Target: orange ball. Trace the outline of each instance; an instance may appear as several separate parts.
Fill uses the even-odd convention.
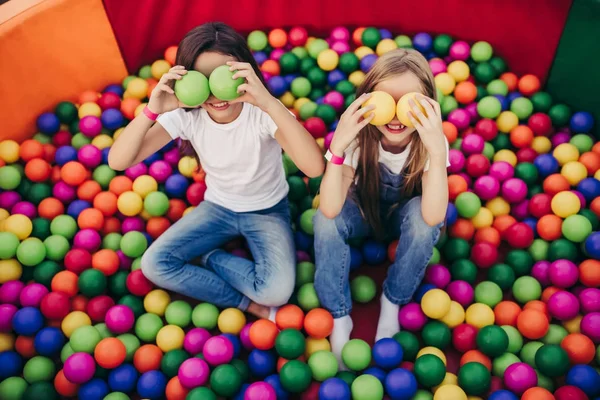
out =
[[[76,396],[80,385],[74,384],[67,380],[62,369],[57,373],[54,379],[54,386],[58,394],[68,398]]]
[[[97,92],[93,90],[86,90],[79,95],[78,102],[79,104],[90,103],[96,103],[100,97],[100,93]]]
[[[276,324],[278,328],[282,330],[290,328],[300,330],[302,329],[304,321],[304,313],[302,309],[296,305],[292,304],[289,304],[282,307],[277,311],[275,319]]]
[[[362,44],[362,35],[364,31],[367,28],[363,27],[358,27],[360,28],[356,28],[353,33],[352,36],[353,41],[356,46],[361,46]]]
[[[579,278],[581,283],[589,287],[595,288],[600,287],[600,261],[591,259],[588,259],[579,264]]]
[[[78,276],[74,272],[67,270],[63,270],[54,275],[51,281],[51,287],[52,291],[62,292],[66,294],[70,297],[72,297],[76,295],[78,291]]]
[[[516,303],[512,301],[502,301],[494,307],[495,320],[495,324],[500,326],[505,325],[516,326],[518,317],[522,310],[520,306]]]
[[[478,229],[475,234],[474,239],[475,243],[486,242],[491,244],[495,246],[499,246],[501,242],[500,234],[496,228],[492,227],[483,227],[485,228]]]
[[[152,217],[147,221],[146,226],[146,230],[153,239],[157,238],[169,228],[171,224],[167,217]]]
[[[554,400],[555,398],[552,393],[545,389],[541,387],[533,387],[526,390],[521,396],[521,400]]]
[[[158,82],[156,79],[152,78],[147,78],[146,80],[148,84],[147,93],[146,97],[147,96],[149,99],[152,93],[152,92],[156,86],[157,86]]]
[[[268,350],[274,347],[275,341],[279,331],[275,323],[267,319],[260,319],[253,323],[249,331],[249,338],[251,342],[257,349],[264,350]]]
[[[591,151],[583,153],[578,160],[586,167],[588,175],[594,175],[600,168],[600,154]]]
[[[170,379],[166,386],[165,393],[167,400],[185,400],[190,390],[183,387],[180,382],[178,376],[174,376],[174,377]]]
[[[544,303],[545,309],[544,307],[543,311],[547,313],[550,319],[550,315],[547,311],[546,303],[547,303],[552,295],[562,290],[563,289],[561,289],[557,287],[551,286],[544,289],[541,296],[541,301],[543,305]],[[542,311],[543,310],[541,308],[540,311]]]
[[[25,174],[31,181],[38,182],[43,182],[49,179],[52,172],[52,168],[49,163],[45,160],[40,158],[34,158],[27,162],[24,170]]]
[[[110,217],[105,219],[104,225],[102,231],[103,235],[107,235],[109,233],[120,233],[121,227],[121,223],[118,218],[114,217]]]
[[[543,239],[549,241],[553,241],[559,239],[562,235],[562,219],[554,214],[548,214],[541,217],[538,221],[536,226],[539,236]]]
[[[174,45],[169,47],[165,50],[164,57],[164,59],[168,62],[173,66],[175,65],[176,59],[177,49],[178,51],[178,46]]]
[[[126,349],[124,344],[117,338],[108,337],[101,340],[96,346],[94,353],[94,357],[96,361],[101,367],[110,369],[115,368],[122,364],[126,356]]]
[[[66,183],[72,186],[78,186],[86,180],[88,173],[87,169],[80,163],[76,161],[68,161],[61,169],[61,179]]]
[[[600,218],[600,196],[592,200],[589,207],[592,212],[599,218]]]
[[[501,237],[501,238],[505,239],[504,234],[508,228],[509,228],[516,223],[516,219],[513,217],[509,215],[501,215],[496,217],[495,218],[492,227],[496,229],[499,233]]]
[[[518,125],[510,131],[509,135],[510,141],[515,147],[520,148],[525,148],[531,146],[532,140],[533,142],[534,135],[533,131],[526,125]]]
[[[122,175],[123,176],[117,176],[112,179],[109,184],[109,191],[118,196],[123,193],[128,191],[132,191],[133,183],[131,179],[126,176]]]
[[[175,222],[180,219],[183,215],[184,211],[186,210],[187,206],[183,200],[177,199],[169,199],[169,207],[166,216],[171,222]]]
[[[466,81],[462,81],[455,86],[454,92],[454,96],[457,101],[462,104],[468,104],[472,102],[476,99],[477,95],[477,87],[472,82]]]
[[[38,206],[38,212],[40,217],[45,218],[51,220],[60,215],[64,214],[65,209],[63,203],[57,199],[53,197],[49,197],[42,200]]]
[[[445,136],[449,143],[450,144],[454,143],[458,137],[458,130],[454,124],[450,122],[446,121],[443,121],[442,124],[443,132]]]
[[[26,162],[31,160],[35,158],[44,158],[44,150],[43,145],[39,142],[33,139],[28,139],[21,143],[19,150],[19,155],[22,160]]]
[[[268,36],[268,41],[270,45],[274,48],[281,48],[285,46],[287,42],[287,36],[286,32],[282,29],[277,28],[279,29],[275,29],[271,30]]]
[[[57,150],[57,149],[53,144],[47,143],[43,144],[44,154],[44,155],[43,159],[49,163],[53,163],[54,161],[55,154]]]
[[[304,328],[307,334],[312,337],[316,339],[321,339],[325,338],[331,334],[333,327],[333,318],[331,314],[326,310],[322,308],[316,308],[309,311],[306,315],[304,322]]]
[[[117,202],[117,195],[112,192],[109,191],[96,194],[93,200],[93,207],[98,210],[106,217],[114,215],[118,211]]]
[[[61,167],[57,165],[55,165],[54,167],[53,165],[51,176],[50,178],[52,183],[55,184],[61,180]]]
[[[551,317],[547,306],[545,302],[546,300],[542,301],[538,300],[531,300],[524,305],[523,309],[526,310],[532,310],[530,309],[536,310],[541,312],[545,315],[549,322],[551,321]],[[544,295],[542,293],[542,299],[544,299]]]
[[[518,88],[521,93],[526,96],[530,96],[540,90],[541,84],[539,79],[536,75],[528,74],[522,77],[518,82]]]
[[[121,101],[121,105],[120,109],[123,114],[126,118],[132,120],[135,116],[135,111],[137,107],[142,103],[139,99],[130,97],[131,98],[126,98]]]
[[[517,328],[522,335],[527,338],[532,340],[542,338],[547,333],[549,326],[548,320],[545,314],[535,309],[524,309],[519,315],[517,319]]]
[[[119,258],[116,252],[110,249],[102,249],[93,254],[92,259],[92,268],[97,269],[101,271],[107,276],[112,275],[117,272],[120,263]]]
[[[137,349],[134,355],[133,359],[133,363],[136,369],[141,373],[153,370],[159,370],[161,365],[163,354],[159,347],[153,344],[145,344]]]
[[[570,185],[567,178],[560,174],[556,173],[548,176],[543,182],[543,191],[551,196],[553,196],[560,192],[570,190]]]
[[[82,211],[77,218],[77,222],[80,229],[84,229],[88,228],[96,230],[101,230],[104,224],[104,216],[100,210],[93,208],[87,208]]]
[[[491,371],[492,365],[491,359],[478,350],[469,350],[463,354],[460,360],[460,367],[467,363],[472,362],[477,362],[485,366],[489,370]]]
[[[594,359],[595,353],[595,349],[594,344],[590,338],[583,334],[579,333],[571,333],[565,337],[561,343],[561,347],[566,351],[572,364],[588,364]]]
[[[517,75],[511,72],[505,72],[507,73],[503,73],[500,77],[501,80],[505,82],[508,87],[509,92],[510,91],[514,91],[517,87],[518,83],[518,79]]]
[[[468,185],[466,181],[462,176],[456,175],[449,175],[448,178],[448,182],[449,196],[450,200],[455,200],[457,196],[461,193],[466,192],[468,188]]]
[[[15,350],[23,357],[27,359],[34,357],[36,353],[34,345],[34,337],[22,336],[17,336],[15,343]]]
[[[271,75],[279,75],[280,73],[280,67],[278,62],[274,60],[266,60],[261,66],[261,71],[269,73]]]
[[[475,233],[475,228],[473,224],[470,220],[462,218],[458,218],[454,224],[449,227],[449,232],[452,237],[461,238],[465,240],[470,241],[473,237]]]
[[[87,180],[80,185],[77,190],[77,195],[79,199],[87,201],[92,202],[96,195],[102,191],[102,189],[99,183],[93,180]]]

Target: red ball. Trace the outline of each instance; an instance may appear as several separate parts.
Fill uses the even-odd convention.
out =
[[[71,306],[69,297],[66,293],[60,292],[50,292],[42,298],[40,305],[40,309],[42,313],[47,319],[56,320],[60,320],[66,316],[71,310]]]
[[[143,274],[141,270],[135,270],[128,275],[126,282],[126,286],[129,291],[134,295],[139,296],[144,296],[148,293],[153,289],[153,285]]]
[[[409,371],[412,372],[413,372],[414,368],[414,363],[409,361],[403,361],[399,366],[399,367]]]
[[[301,394],[300,399],[303,400],[317,400],[319,399],[319,395],[320,383],[315,381],[313,381],[306,391]]]
[[[58,131],[52,138],[52,143],[57,147],[67,146],[71,144],[72,136],[70,132],[66,131]]]
[[[531,227],[525,223],[520,222],[514,224],[507,229],[505,233],[505,237],[510,246],[515,248],[522,249],[527,248],[533,243],[534,237],[534,233]]]
[[[307,30],[303,27],[298,26],[291,29],[288,34],[288,41],[293,47],[300,46],[304,46],[308,38],[308,34]]]
[[[522,163],[525,162],[532,163],[538,155],[538,154],[534,149],[530,148],[521,148],[516,154],[518,163]]]
[[[307,131],[315,138],[320,138],[324,137],[327,133],[327,128],[324,121],[320,118],[316,117],[310,117],[305,121],[304,126]]]
[[[552,122],[549,116],[543,113],[538,112],[530,116],[528,123],[529,128],[533,131],[535,136],[547,136],[552,133],[553,128],[552,127]]]
[[[102,96],[97,100],[97,104],[101,107],[102,110],[111,109],[120,109],[121,104],[121,100],[119,96],[115,93],[111,92],[107,92],[102,94]]]
[[[205,182],[195,182],[189,186],[186,193],[186,197],[188,201],[192,206],[196,206],[204,200],[204,196],[207,188]]]
[[[582,390],[575,386],[562,386],[554,392],[555,400],[588,400],[588,397]]]
[[[485,242],[480,242],[473,245],[471,255],[471,259],[478,267],[483,268],[489,268],[494,265],[497,261],[498,257],[498,252],[497,247],[489,243]]]
[[[455,349],[462,353],[464,353],[470,350],[474,350],[477,346],[476,341],[478,330],[474,326],[464,323],[455,328],[452,333],[452,342]]]
[[[528,209],[530,214],[536,218],[540,218],[545,215],[552,213],[551,208],[551,204],[552,196],[545,193],[540,193],[540,194],[533,195],[528,204]]]
[[[87,250],[79,248],[75,248],[68,251],[64,259],[65,268],[79,275],[82,272],[87,269],[92,267],[92,256]]]
[[[102,295],[90,299],[86,306],[86,312],[92,320],[94,322],[104,322],[105,315],[108,309],[115,305],[115,301],[110,297],[106,295]]]
[[[495,121],[490,119],[481,119],[476,123],[475,128],[475,132],[482,136],[485,141],[490,141],[494,139],[498,134],[498,130],[497,125]]]
[[[489,170],[490,166],[490,162],[488,158],[481,154],[473,154],[468,157],[466,161],[466,172],[472,177],[476,178],[485,175]]]

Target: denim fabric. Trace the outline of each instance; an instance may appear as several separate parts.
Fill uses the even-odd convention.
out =
[[[279,306],[285,304],[293,292],[295,277],[295,251],[289,213],[288,200],[284,199],[276,205],[266,210],[238,213],[205,200],[174,224],[151,245],[142,258],[142,271],[149,280],[161,287],[203,301],[210,302],[220,307],[234,307],[245,310],[251,301],[267,306]],[[254,261],[238,257],[218,248],[239,235],[246,239]],[[190,261],[202,256],[203,266],[193,265]]]

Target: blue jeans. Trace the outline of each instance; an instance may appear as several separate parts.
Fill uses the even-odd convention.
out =
[[[276,205],[266,210],[238,213],[205,200],[174,224],[155,241],[143,255],[141,269],[145,276],[157,286],[203,301],[210,302],[220,307],[235,307],[245,311],[251,301],[267,306],[279,306],[287,303],[294,289],[295,273],[295,251],[289,213],[288,200],[284,199]],[[246,239],[254,261],[235,256],[218,248],[227,242],[240,236]],[[189,262],[202,255],[203,266],[194,265]]]
[[[316,272],[314,285],[321,305],[333,314],[334,319],[348,315],[352,308],[352,303],[349,280],[350,264],[350,247],[346,240],[353,238],[368,236],[371,232],[371,228],[363,217],[357,204],[348,196],[341,212],[333,219],[326,218],[320,211],[314,217]],[[395,261],[389,268],[386,280],[383,285],[383,291],[386,297],[395,304],[401,305],[408,303],[422,280],[428,263],[433,253],[433,248],[439,237],[441,225],[431,226],[424,222],[421,211],[421,197],[415,197],[397,206],[389,217],[383,219],[386,232],[399,239]],[[382,202],[382,215],[387,216],[389,206]]]

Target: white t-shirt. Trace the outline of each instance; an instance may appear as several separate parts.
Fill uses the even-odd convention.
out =
[[[190,141],[198,155],[206,176],[207,189],[205,199],[236,212],[256,211],[270,208],[286,197],[289,189],[286,179],[281,157],[282,149],[274,137],[277,126],[270,116],[259,108],[247,103],[243,103],[243,109],[237,119],[230,123],[220,124],[212,120],[205,109],[200,108],[189,111],[178,109],[161,115],[158,120],[173,139],[179,138]]]

